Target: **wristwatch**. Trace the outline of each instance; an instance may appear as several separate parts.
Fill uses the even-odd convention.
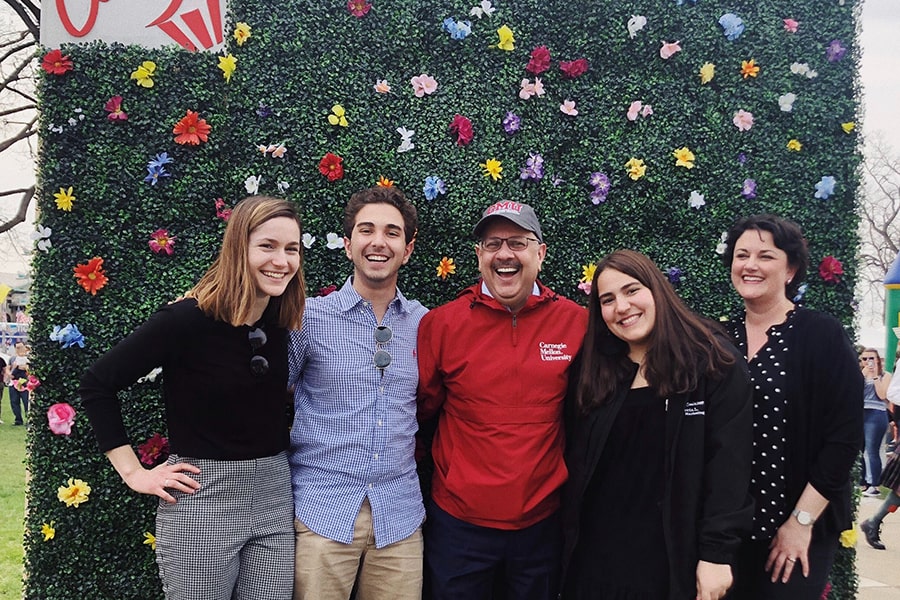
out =
[[[815,520],[809,512],[797,509],[794,509],[791,514],[791,515],[795,517],[798,523],[803,526],[811,526]]]

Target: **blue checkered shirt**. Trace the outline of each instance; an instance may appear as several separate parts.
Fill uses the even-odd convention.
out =
[[[341,289],[327,296],[307,299],[301,330],[291,332],[289,347],[290,385],[294,385],[295,415],[291,436],[290,460],[296,517],[315,533],[344,544],[352,541],[355,521],[364,498],[369,497],[377,549],[409,537],[422,524],[425,514],[415,463],[416,395],[418,380],[416,345],[419,321],[427,311],[419,302],[407,300],[398,290],[380,324],[390,326],[394,338],[381,347],[391,353],[392,363],[382,372],[374,366],[376,316],[371,305],[356,292],[349,278]]]

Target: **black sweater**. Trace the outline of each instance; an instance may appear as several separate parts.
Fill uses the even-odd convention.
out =
[[[172,453],[187,457],[226,460],[244,460],[274,455],[288,448],[287,385],[287,330],[266,323],[266,315],[260,322],[267,336],[267,343],[254,352],[248,340],[249,326],[234,326],[205,316],[192,298],[161,307],[142,325],[93,364],[81,379],[80,396],[103,452],[130,443],[122,418],[122,408],[116,394],[156,367],[163,368],[163,385],[169,441]],[[264,376],[254,376],[250,371],[250,358],[255,354],[264,356],[270,366]]]

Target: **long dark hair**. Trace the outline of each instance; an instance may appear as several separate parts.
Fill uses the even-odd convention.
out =
[[[648,340],[644,375],[649,385],[660,396],[687,393],[695,389],[702,377],[720,378],[727,367],[735,363],[735,359],[724,341],[715,335],[718,325],[688,309],[659,269],[647,256],[632,250],[617,250],[600,261],[595,272],[589,297],[589,320],[582,352],[581,368],[577,385],[577,406],[583,414],[609,401],[621,386],[630,386],[634,367],[628,355],[628,344],[612,334],[603,319],[597,286],[598,276],[607,269],[613,269],[634,278],[650,290],[655,304],[656,319]]]

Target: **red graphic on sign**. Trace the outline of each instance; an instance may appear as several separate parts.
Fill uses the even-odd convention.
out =
[[[209,26],[204,22],[204,18],[199,9],[193,9],[177,15],[198,40],[204,49],[210,49],[213,45],[222,43],[223,37],[220,0],[206,0],[210,21]],[[183,47],[191,51],[196,51],[197,47],[187,36],[185,32],[172,20],[181,6],[183,0],[171,0],[170,4],[162,14],[146,27],[157,26],[171,38]]]
[[[89,13],[85,25],[79,29],[72,22],[69,16],[65,0],[56,0],[56,6],[59,17],[63,26],[69,34],[75,37],[83,37],[92,29],[96,21],[99,8],[99,2],[106,2],[109,0],[90,0]]]

